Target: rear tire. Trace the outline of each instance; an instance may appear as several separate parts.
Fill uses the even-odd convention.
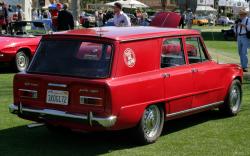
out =
[[[233,116],[237,115],[240,110],[242,98],[242,93],[241,82],[238,80],[233,80],[228,92],[227,96],[223,105],[220,107],[219,108],[220,111],[229,116]]]
[[[20,52],[17,52],[14,62],[14,68],[15,70],[20,72],[25,71],[28,67],[30,60],[29,56],[23,51],[18,51]]]
[[[140,121],[136,128],[135,132],[136,136],[135,136],[138,142],[142,144],[147,144],[154,143],[158,138],[161,134],[163,128],[164,122],[164,112],[162,108],[156,105],[151,105],[146,108]]]

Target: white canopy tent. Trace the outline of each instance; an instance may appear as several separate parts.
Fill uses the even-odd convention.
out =
[[[233,13],[236,15],[237,15],[240,9],[246,9],[244,10],[249,11],[249,2],[248,2],[245,0],[219,0],[219,6],[223,6],[230,7],[233,9]]]
[[[123,4],[121,5],[125,8],[147,8],[149,7],[145,4],[136,0],[120,0],[116,1],[107,3],[105,4],[109,6],[114,6],[114,4],[118,2],[118,3]]]
[[[216,12],[218,11],[210,6],[197,6],[196,11],[197,13],[197,11],[200,12],[206,11],[209,12]]]

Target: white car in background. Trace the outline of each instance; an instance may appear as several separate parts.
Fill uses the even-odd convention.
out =
[[[221,16],[221,17],[217,19],[216,24],[219,25],[230,25],[235,23],[235,21],[234,20],[230,20],[229,18],[225,16]]]

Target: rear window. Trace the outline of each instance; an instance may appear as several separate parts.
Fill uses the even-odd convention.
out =
[[[35,56],[27,72],[32,73],[37,73],[52,74],[61,75],[76,76],[90,78],[105,78],[109,77],[110,73],[111,64],[112,56],[112,46],[109,44],[89,42],[88,41],[70,40],[43,40],[40,44]]]

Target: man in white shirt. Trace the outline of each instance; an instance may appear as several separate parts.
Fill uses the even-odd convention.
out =
[[[122,11],[122,5],[119,3],[115,3],[114,6],[114,15],[115,13],[114,18],[114,25],[117,26],[122,26],[126,27],[131,26],[130,18]]]
[[[241,65],[244,72],[248,72],[248,50],[247,52],[249,45],[249,39],[247,37],[247,31],[250,31],[250,20],[247,16],[248,12],[242,9],[239,12],[240,19],[237,21],[236,22],[234,31],[235,31],[237,38],[238,46],[238,50],[240,58]]]

